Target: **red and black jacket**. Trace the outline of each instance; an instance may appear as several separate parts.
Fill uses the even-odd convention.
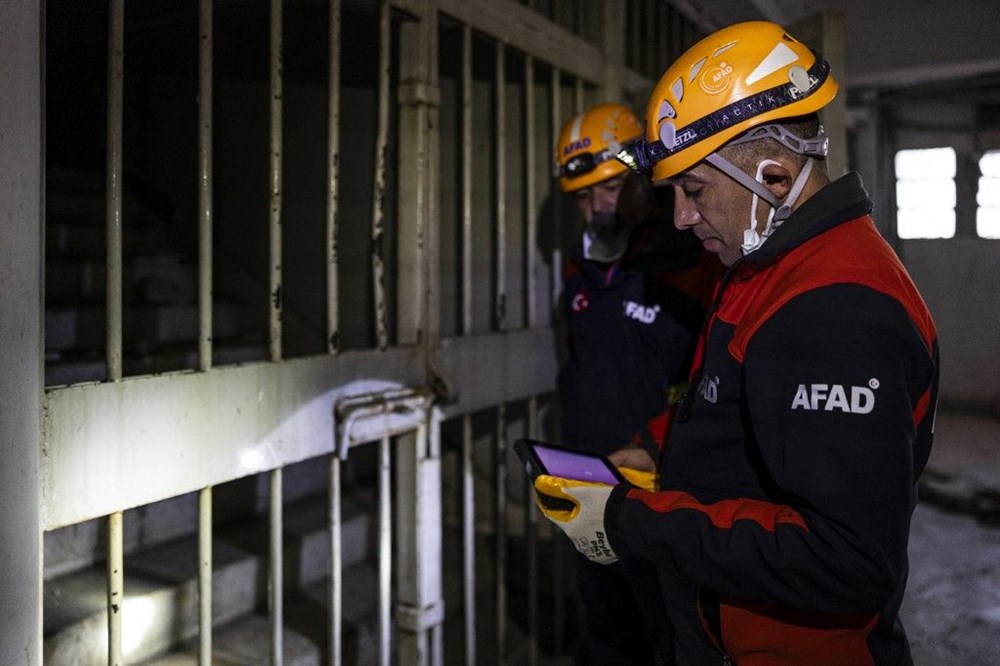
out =
[[[736,263],[724,279],[698,344],[689,395],[676,413],[661,461],[660,492],[650,493],[621,485],[612,494],[605,515],[614,551],[656,561],[671,609],[680,663],[719,664],[724,654],[739,664],[903,664],[911,662],[906,636],[897,616],[907,579],[907,542],[918,477],[929,456],[939,371],[935,325],[911,279],[868,215],[872,205],[855,173],[827,186],[801,205],[760,249]]]

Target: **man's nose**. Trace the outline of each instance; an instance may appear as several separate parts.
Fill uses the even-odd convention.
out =
[[[592,201],[592,211],[595,213],[611,213],[616,210],[617,202],[617,193],[609,193],[598,190],[594,194]]]
[[[694,226],[698,223],[699,217],[695,208],[687,199],[683,191],[679,186],[675,186],[674,209],[674,224],[677,229],[684,230]]]

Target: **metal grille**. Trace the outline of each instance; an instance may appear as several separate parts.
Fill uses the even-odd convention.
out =
[[[483,645],[494,644],[499,662],[539,659],[541,596],[558,600],[545,616],[559,645],[565,617],[563,581],[539,570],[539,550],[555,547],[538,522],[524,479],[507,471],[514,436],[550,436],[555,365],[551,325],[566,227],[550,175],[552,143],[565,117],[615,90],[600,90],[606,67],[597,17],[580,3],[477,0],[371,0],[146,3],[48,2],[47,315],[42,524],[50,534],[99,519],[107,526],[107,601],[107,660],[116,664],[137,658],[128,646],[130,515],[175,497],[196,497],[196,518],[186,532],[196,537],[198,661],[211,663],[218,600],[213,583],[219,556],[220,490],[252,478],[265,515],[269,659],[281,664],[288,647],[287,606],[288,471],[298,464],[318,465],[327,475],[329,558],[325,651],[332,664],[343,659],[342,505],[347,451],[372,443],[378,566],[378,663],[441,663],[448,643],[441,568],[453,535],[463,580],[454,610],[466,663],[477,663]],[[483,600],[480,539],[488,538],[492,603]],[[451,536],[439,517],[451,509],[461,515]],[[66,268],[96,233],[106,241]],[[527,566],[521,590],[509,576],[514,562]],[[106,63],[106,78],[89,76],[95,62]],[[444,460],[456,461],[455,475],[442,477]],[[524,632],[525,645],[511,648],[514,632]]]

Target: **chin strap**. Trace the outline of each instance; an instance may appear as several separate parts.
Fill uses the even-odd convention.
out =
[[[764,159],[757,165],[756,174],[753,178],[717,153],[713,153],[706,157],[707,162],[751,191],[753,195],[751,203],[749,228],[744,232],[744,241],[741,247],[745,256],[759,248],[790,215],[793,207],[805,186],[815,162],[814,157],[807,157],[806,161],[783,202],[779,202],[772,192],[763,185],[763,169],[769,165],[780,165],[775,160]],[[763,199],[770,204],[771,210],[762,232],[756,231],[759,225],[756,215],[758,200]]]

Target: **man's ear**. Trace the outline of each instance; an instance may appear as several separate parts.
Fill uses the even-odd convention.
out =
[[[780,201],[784,199],[788,194],[792,186],[793,175],[787,167],[783,164],[776,164],[772,163],[765,166],[762,174],[764,186]]]

